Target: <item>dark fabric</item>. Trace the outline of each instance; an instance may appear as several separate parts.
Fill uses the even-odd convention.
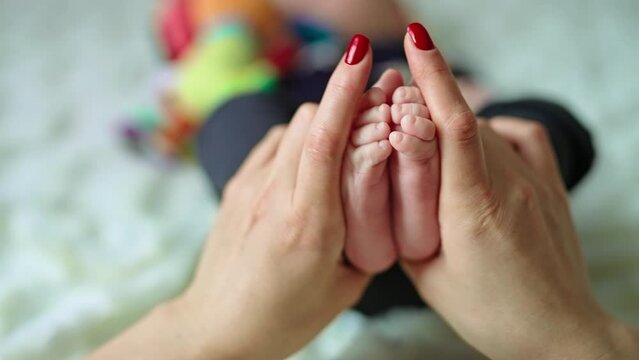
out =
[[[542,100],[534,99],[526,99],[517,101],[494,103],[489,105],[478,113],[479,117],[491,118],[497,116],[512,116],[527,119],[541,123],[547,129],[556,154],[563,179],[567,188],[572,189],[582,180],[592,167],[595,157],[595,152],[590,133],[584,128],[573,114],[563,107],[557,104]]]
[[[273,126],[288,122],[295,110],[281,93],[257,93],[236,98],[223,105],[212,115],[198,133],[196,140],[196,150],[199,163],[206,173],[216,193],[220,195],[229,179],[233,176],[251,150]]]
[[[376,276],[370,284],[359,303],[353,308],[363,314],[372,316],[384,313],[394,308],[424,308],[426,306],[412,284],[399,265],[395,264],[392,268],[383,273]]]
[[[294,75],[283,81],[281,90],[275,93],[252,94],[238,97],[227,103],[212,114],[199,133],[196,140],[196,149],[200,163],[210,179],[215,191],[219,194],[241,164],[247,155],[272,126],[287,122],[299,104],[305,101],[319,101],[330,75],[330,71],[301,75]],[[478,114],[488,118],[500,115],[518,116],[542,123],[548,129],[567,187],[572,188],[585,176],[592,164],[594,157],[594,150],[588,133],[572,114],[559,105],[539,100],[523,100],[511,102],[491,104]],[[360,302],[354,309],[368,315],[379,314],[396,307],[424,307],[424,304],[401,269],[396,265],[386,272],[377,276],[371,283]]]

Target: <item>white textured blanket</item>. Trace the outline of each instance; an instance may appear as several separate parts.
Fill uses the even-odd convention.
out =
[[[193,165],[165,171],[129,155],[118,143],[114,130],[122,110],[154,101],[150,79],[159,67],[149,28],[151,0],[88,1],[84,0],[0,0],[0,359],[76,359],[135,320],[156,303],[177,293],[185,285],[216,209],[202,174]],[[440,46],[450,58],[473,69],[501,98],[533,94],[556,98],[573,108],[589,126],[596,137],[600,157],[593,173],[574,195],[574,210],[597,295],[609,310],[639,326],[639,168],[636,157],[639,152],[639,1],[553,0],[411,1],[416,19],[426,21]],[[298,359],[476,358],[434,315],[424,312],[400,312],[372,321],[350,312],[334,323],[316,342],[298,355]]]

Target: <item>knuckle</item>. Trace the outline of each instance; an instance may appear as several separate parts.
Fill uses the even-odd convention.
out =
[[[477,185],[469,195],[470,200],[473,205],[473,216],[470,216],[464,223],[470,224],[470,231],[472,234],[471,238],[481,238],[483,234],[493,227],[494,223],[500,220],[502,213],[502,204],[498,191],[491,186],[487,186]]]
[[[415,76],[417,78],[421,78],[426,79],[434,77],[441,77],[445,76],[448,77],[452,76],[450,69],[447,64],[442,61],[441,62],[437,61],[432,63],[432,66],[417,68]]]
[[[255,198],[254,203],[252,209],[254,215],[257,219],[261,219],[265,217],[269,214],[271,210],[272,198],[275,191],[276,185],[275,181],[269,180],[264,187],[260,193]]]
[[[283,252],[293,252],[303,250],[309,250],[316,251],[320,250],[320,246],[323,242],[320,234],[316,225],[311,221],[308,213],[296,210],[290,213],[290,214],[285,221],[285,230],[280,243]]]
[[[481,194],[480,200],[476,208],[476,214],[471,221],[472,225],[471,236],[473,238],[481,238],[493,228],[495,223],[499,223],[502,213],[500,204],[492,193],[488,192]]]
[[[514,186],[511,192],[511,195],[516,204],[526,209],[532,209],[537,207],[539,200],[537,190],[533,184],[527,181],[525,181]]]
[[[310,132],[306,149],[307,155],[313,160],[319,162],[331,162],[343,155],[339,153],[339,136],[326,128],[318,126]]]
[[[344,80],[333,80],[328,85],[327,92],[333,93],[334,96],[340,98],[350,98],[353,94],[358,92],[359,90],[354,84],[348,81]]]
[[[475,189],[476,193],[475,194],[474,200],[482,210],[483,213],[492,213],[497,208],[499,203],[498,199],[498,195],[496,191],[490,186],[484,186],[478,185]]]
[[[548,139],[548,133],[546,128],[542,125],[538,123],[534,122],[530,122],[527,126],[526,132],[529,138],[530,138],[536,141],[547,141]]]
[[[343,239],[345,236],[345,227],[341,218],[327,213],[316,206],[306,206],[302,207],[298,207],[290,212],[286,219],[287,235],[285,241],[285,247],[289,249],[294,248],[306,250],[319,253],[324,253],[334,248],[335,239]]]
[[[282,124],[278,125],[273,126],[269,131],[268,130],[267,137],[270,138],[279,137],[280,136],[286,131],[287,127],[286,125]]]
[[[467,142],[475,138],[478,132],[477,122],[475,117],[471,110],[460,111],[449,116],[444,122],[447,135],[453,140],[461,142]]]
[[[300,116],[310,116],[310,117],[314,116],[318,108],[318,105],[314,103],[308,102],[301,104],[297,111]]]
[[[282,236],[281,246],[285,251],[289,251],[297,247],[305,236],[307,225],[306,217],[298,212],[294,211],[286,218],[284,226],[284,232]]]
[[[228,181],[222,192],[222,200],[238,197],[242,188],[240,182],[241,184],[241,180],[237,177],[239,176],[235,175]]]

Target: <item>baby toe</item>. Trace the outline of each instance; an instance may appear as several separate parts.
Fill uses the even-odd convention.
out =
[[[373,142],[382,140],[387,139],[390,133],[390,127],[387,123],[383,122],[379,122],[377,123],[373,123],[367,124],[363,126],[358,129],[354,130],[351,136],[351,143],[355,146],[362,146]]]
[[[401,120],[401,126],[402,132],[416,137],[422,140],[429,141],[434,140],[436,133],[436,127],[434,123],[430,120],[425,118],[412,115],[406,115]]]
[[[389,137],[389,141],[392,147],[402,155],[413,161],[427,161],[434,157],[438,150],[438,146],[436,141],[426,141],[414,136],[397,131],[393,131]]]
[[[359,127],[367,124],[383,122],[386,123],[391,123],[391,111],[390,106],[386,104],[381,104],[383,105],[376,106],[364,111],[355,121],[354,126]]]
[[[402,86],[395,90],[392,97],[393,103],[397,104],[414,103],[425,105],[425,102],[422,95],[420,89],[414,86]]]
[[[430,114],[428,109],[426,105],[415,103],[409,103],[405,104],[393,104],[391,108],[391,118],[394,124],[400,124],[403,117],[408,115],[412,115],[423,118],[430,118]]]
[[[358,147],[352,149],[350,153],[350,160],[355,170],[361,172],[375,167],[381,164],[388,159],[392,152],[392,147],[388,140],[381,140]]]

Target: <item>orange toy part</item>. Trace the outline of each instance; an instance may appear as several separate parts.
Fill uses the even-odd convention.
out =
[[[194,22],[197,28],[201,29],[206,27],[216,20],[225,15],[232,16],[239,16],[244,17],[254,26],[258,33],[263,34],[269,39],[282,33],[284,21],[283,17],[273,8],[267,0],[190,0],[190,17]]]
[[[169,123],[165,125],[155,137],[154,140],[156,147],[165,155],[171,157],[180,156],[183,152],[190,139],[193,137],[199,128],[199,125],[185,118],[179,117],[169,118]]]

